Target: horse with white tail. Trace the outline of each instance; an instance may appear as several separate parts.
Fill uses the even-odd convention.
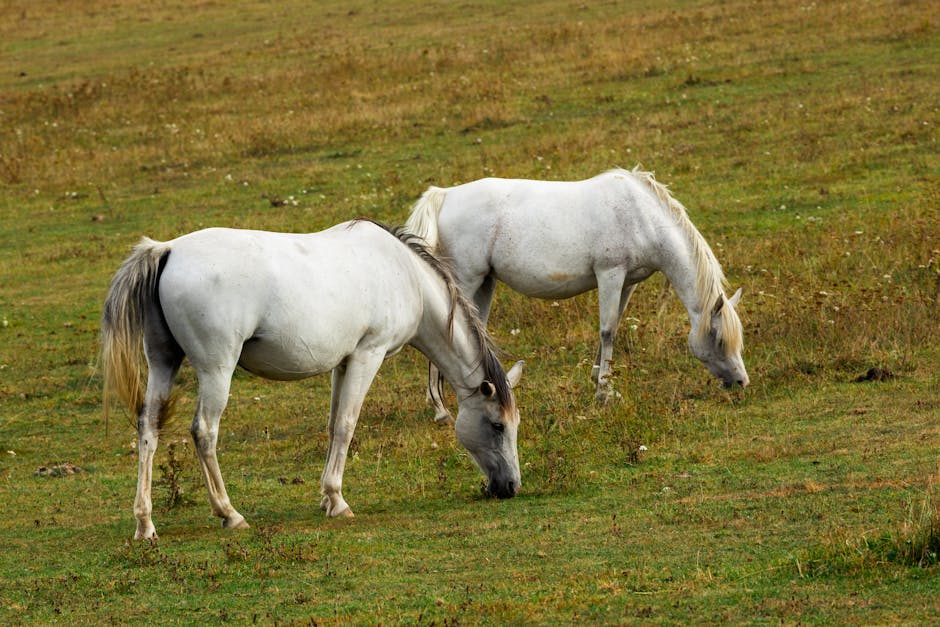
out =
[[[415,205],[404,228],[424,240],[428,247],[451,260],[459,284],[474,301],[484,322],[488,319],[497,280],[524,295],[546,299],[565,299],[597,288],[600,314],[600,340],[591,375],[596,384],[596,400],[607,401],[613,344],[623,313],[637,285],[660,270],[671,283],[688,312],[691,324],[688,343],[692,352],[723,384],[748,386],[749,380],[741,355],[743,344],[742,326],[735,310],[742,294],[740,289],[729,299],[725,294],[726,277],[708,244],[689,219],[685,209],[651,173],[616,169],[580,182],[563,182],[488,178],[449,188],[430,187]],[[432,366],[429,375],[429,398],[436,407],[436,422],[453,420],[440,399],[440,379]]]
[[[511,388],[521,376],[521,361],[505,374],[473,305],[462,295],[448,266],[433,257],[413,236],[366,221],[353,221],[310,235],[212,228],[192,233],[165,243],[143,238],[113,278],[103,311],[101,330],[106,412],[111,398],[118,397],[137,415],[139,462],[135,510],[137,539],[157,537],[151,517],[151,472],[160,429],[167,418],[173,383],[184,357],[188,357],[198,378],[198,398],[191,430],[213,512],[226,528],[248,527],[243,516],[233,507],[226,492],[216,454],[220,417],[227,403],[233,373],[237,365],[256,375],[277,380],[295,380],[333,370],[327,460],[322,475],[322,507],[330,517],[353,516],[340,488],[347,454],[364,398],[383,360],[410,343],[429,358],[457,392],[459,405],[455,434],[488,479],[488,493],[501,498],[513,497],[521,483],[516,443],[519,415]],[[146,389],[142,380],[141,343],[148,367]]]

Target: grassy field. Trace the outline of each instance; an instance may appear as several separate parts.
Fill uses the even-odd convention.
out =
[[[940,114],[940,13],[930,0],[859,2],[699,0],[504,3],[323,2],[74,0],[46,4],[14,0],[0,4],[0,623],[681,623],[685,622],[932,623],[940,621]],[[410,348],[384,365],[366,401],[343,486],[357,518],[327,521],[317,507],[329,402],[329,376],[286,385],[237,374],[223,424],[219,458],[234,503],[253,528],[225,533],[211,515],[187,431],[195,393],[191,371],[183,369],[181,415],[160,442],[154,496],[159,543],[132,543],[136,456],[131,418],[103,420],[97,364],[97,321],[110,277],[141,234],[164,240],[208,225],[310,232],[359,215],[398,223],[425,188],[494,176],[571,180],[637,164],[654,171],[683,203],[744,297],[741,311],[751,385],[746,391],[722,391],[686,349],[687,316],[658,274],[639,288],[614,351],[621,402],[597,408],[589,375],[598,334],[595,294],[557,303],[527,300],[499,288],[490,329],[508,357],[528,360],[520,390],[523,491],[509,502],[483,499],[480,476],[449,430],[436,427],[424,402],[425,360]]]

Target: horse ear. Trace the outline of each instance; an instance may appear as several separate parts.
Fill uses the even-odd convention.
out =
[[[720,314],[723,307],[725,301],[725,297],[723,295],[719,295],[718,299],[713,309],[712,314],[714,317]]]
[[[484,397],[488,398],[492,398],[496,395],[496,390],[492,383],[486,380],[484,380],[480,385],[480,391]]]
[[[736,307],[740,301],[742,296],[742,288],[738,288],[734,295],[730,298],[728,302],[732,307]]]
[[[511,388],[515,388],[522,376],[524,361],[521,360],[516,362],[507,374],[507,379]]]

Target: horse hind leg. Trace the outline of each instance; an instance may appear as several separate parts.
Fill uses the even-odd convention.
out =
[[[435,415],[433,419],[436,424],[444,426],[454,424],[455,420],[451,413],[444,405],[443,390],[443,377],[438,369],[433,363],[429,362],[429,368],[427,394],[428,403],[435,409]]]
[[[178,349],[168,344],[156,348],[149,342],[147,349],[149,371],[144,403],[137,420],[138,438],[138,478],[134,509],[136,521],[135,539],[157,539],[157,533],[151,517],[152,511],[151,489],[153,460],[158,444],[160,431],[171,410],[172,402],[171,393],[173,382],[182,361],[182,355]]]
[[[199,392],[196,410],[191,429],[192,436],[208,492],[212,513],[222,519],[223,528],[247,528],[248,525],[243,516],[231,505],[220,470],[216,451],[221,415],[227,403],[234,366],[230,368],[215,368],[211,372],[197,371],[199,383]]]

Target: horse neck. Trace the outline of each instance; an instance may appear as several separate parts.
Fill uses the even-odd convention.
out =
[[[710,301],[716,281],[713,277],[719,276],[711,266],[713,256],[704,240],[697,232],[691,232],[676,224],[670,231],[671,237],[671,245],[662,247],[661,252],[660,269],[670,282],[687,311],[693,328],[698,326],[707,307],[711,305]],[[717,283],[720,287],[720,278]]]
[[[429,278],[424,297],[424,311],[417,334],[411,343],[433,362],[457,393],[460,401],[479,387],[484,378],[482,362],[481,346],[474,329],[466,315],[458,305],[454,311],[452,328],[448,329],[451,303],[447,288],[440,277],[434,276]]]

